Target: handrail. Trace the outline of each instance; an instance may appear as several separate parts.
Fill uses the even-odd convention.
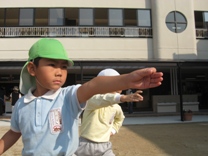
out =
[[[206,28],[202,29],[196,29],[196,38],[199,39],[208,39],[208,29],[204,29]]]
[[[152,37],[152,28],[146,27],[0,27],[0,37],[51,37],[138,37]]]

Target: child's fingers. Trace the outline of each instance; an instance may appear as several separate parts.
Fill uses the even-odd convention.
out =
[[[135,93],[139,94],[144,92],[141,90],[137,90]]]

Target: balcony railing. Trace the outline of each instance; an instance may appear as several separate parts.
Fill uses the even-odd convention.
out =
[[[208,29],[196,29],[196,38],[199,39],[208,39]]]
[[[45,36],[46,37],[137,37],[135,38],[144,37],[152,37],[152,28],[129,27],[128,27],[0,27],[0,37],[41,37]]]
[[[133,37],[137,38],[142,37],[152,37],[152,28],[128,27],[77,27],[0,27],[0,37],[44,37],[42,36],[49,37]],[[208,29],[196,29],[196,38],[199,39],[208,39]]]

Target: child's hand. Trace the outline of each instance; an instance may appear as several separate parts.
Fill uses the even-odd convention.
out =
[[[141,90],[139,90],[135,92],[135,93],[127,95],[122,95],[120,99],[121,102],[136,102],[143,101],[143,96],[139,94],[143,93],[143,91]]]
[[[157,72],[155,68],[146,68],[138,70],[132,72],[128,74],[123,74],[119,76],[99,76],[83,84],[82,86],[78,88],[77,92],[77,96],[79,103],[81,103],[85,102],[94,95],[97,94],[103,94],[120,90],[124,90],[129,88],[140,89],[144,89],[153,88],[161,85],[162,78],[163,74],[162,72]]]
[[[145,68],[143,69],[137,70],[132,72],[129,74],[128,75],[128,80],[126,81],[130,82],[130,84],[129,88],[145,89],[149,88],[153,88],[158,86],[161,85],[161,81],[163,80],[162,75],[163,77],[163,73],[161,72],[157,72],[155,68]],[[128,81],[129,80],[131,81]]]

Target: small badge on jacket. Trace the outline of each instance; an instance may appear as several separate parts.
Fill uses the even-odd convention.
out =
[[[57,108],[50,110],[49,116],[50,128],[52,134],[56,134],[61,132],[62,131],[63,131],[62,119],[61,112],[61,108]]]

